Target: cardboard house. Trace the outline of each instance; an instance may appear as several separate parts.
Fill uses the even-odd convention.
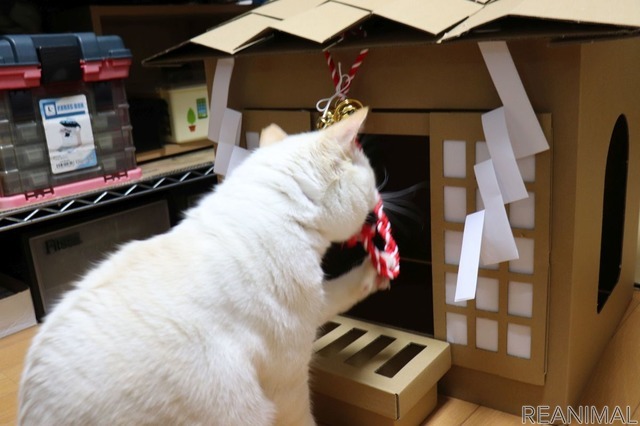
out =
[[[640,44],[640,4],[635,0],[562,2],[550,0],[506,0],[484,1],[456,0],[278,0],[254,9],[229,22],[146,60],[148,65],[161,65],[192,60],[204,60],[213,93],[217,64],[235,58],[225,106],[243,113],[242,136],[274,121],[290,132],[313,129],[317,102],[335,93],[324,52],[330,52],[335,62],[350,66],[364,47],[370,49],[350,87],[349,96],[373,108],[364,131],[374,134],[423,136],[430,149],[422,167],[429,179],[430,275],[425,280],[433,296],[411,314],[416,317],[432,315],[434,338],[450,342],[452,366],[439,385],[439,392],[519,415],[522,405],[566,406],[576,404],[593,368],[626,309],[633,291],[640,182]],[[487,157],[482,115],[505,105],[479,46],[488,41],[504,42],[550,149],[517,160],[528,198],[505,206],[520,258],[479,268],[476,297],[461,303],[453,300],[466,216],[483,208],[473,167]]]

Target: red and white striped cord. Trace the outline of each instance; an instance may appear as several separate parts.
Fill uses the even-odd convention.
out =
[[[353,237],[348,241],[347,245],[352,246],[358,242],[362,243],[379,275],[390,279],[394,279],[399,275],[400,269],[400,260],[398,247],[392,235],[390,222],[384,211],[383,206],[382,199],[379,199],[374,209],[376,220],[375,224],[365,223],[362,228],[359,234]],[[377,233],[384,241],[384,246],[383,251],[377,248],[374,241]]]
[[[382,201],[380,197],[374,209],[376,224],[365,223],[359,234],[351,238],[347,244],[353,247],[358,241],[362,243],[379,275],[391,279],[397,278],[400,271],[400,260],[398,247],[392,235],[390,222],[384,211]],[[325,101],[325,107],[330,108],[332,100],[337,97],[345,99],[352,82],[362,63],[368,54],[368,49],[363,49],[358,54],[347,75],[343,75],[339,66],[337,68],[331,55],[328,51],[324,52],[327,63],[336,92],[331,98],[320,101],[318,105]],[[373,241],[377,234],[385,241],[383,250],[378,249]]]
[[[336,89],[338,89],[340,85],[340,77],[338,71],[338,70],[332,57],[329,51],[324,51],[325,57],[327,61],[327,65],[330,71],[332,80]]]
[[[361,65],[368,54],[369,50],[367,49],[362,49],[359,53],[351,67],[348,74],[344,75],[342,74],[339,66],[337,67],[329,51],[324,52],[327,63],[336,92],[341,98],[345,98],[350,88],[351,83]]]

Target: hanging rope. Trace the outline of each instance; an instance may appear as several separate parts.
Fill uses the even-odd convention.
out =
[[[335,89],[335,92],[330,97],[319,100],[316,104],[316,108],[321,114],[316,124],[318,129],[325,128],[338,121],[346,117],[356,110],[363,107],[362,103],[354,99],[346,98],[353,80],[362,63],[368,54],[369,49],[363,49],[359,53],[347,74],[342,74],[341,64],[336,65],[330,53],[326,50],[324,53]]]
[[[393,280],[399,275],[400,267],[400,259],[397,245],[392,235],[390,222],[384,211],[382,199],[379,198],[374,209],[375,223],[365,222],[359,234],[352,237],[346,244],[350,246],[361,243],[368,254],[379,275]],[[368,49],[362,49],[346,75],[342,73],[341,64],[336,65],[329,51],[324,52],[327,63],[335,89],[334,94],[317,102],[316,107],[322,114],[317,124],[317,128],[325,128],[349,115],[363,106],[361,102],[347,97],[351,84],[368,53]],[[385,242],[382,250],[376,246],[375,240],[378,235]]]

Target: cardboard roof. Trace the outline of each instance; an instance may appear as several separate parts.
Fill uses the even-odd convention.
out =
[[[465,38],[485,38],[502,39],[516,36],[521,37],[542,36],[565,39],[636,35],[640,32],[640,0],[577,0],[569,1],[547,0],[299,0],[273,0],[217,27],[145,60],[148,65],[199,58],[205,55],[229,55],[260,52],[260,48],[249,48],[258,44],[270,51],[276,50],[324,48],[342,41],[346,31],[363,27],[367,33],[368,41],[384,42],[385,37],[397,40],[398,29],[404,29],[412,41],[443,42]],[[275,46],[273,42],[264,42],[274,38],[278,39]],[[390,33],[389,24],[396,25]]]

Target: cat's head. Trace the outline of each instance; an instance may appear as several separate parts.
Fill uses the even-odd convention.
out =
[[[348,239],[360,230],[369,212],[373,210],[378,198],[375,176],[367,158],[357,141],[357,135],[365,120],[368,112],[367,107],[357,111],[347,118],[323,130],[289,136],[277,126],[271,125],[262,132],[260,144],[273,160],[274,169],[289,175],[299,189],[299,193],[309,201],[310,208],[314,212],[311,226],[319,231],[328,241],[341,242]]]

